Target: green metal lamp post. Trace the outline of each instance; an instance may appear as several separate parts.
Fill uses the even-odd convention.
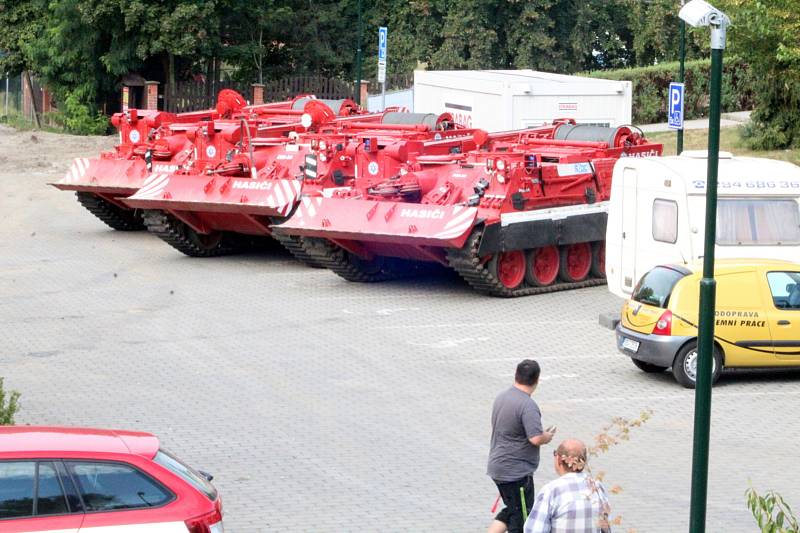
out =
[[[679,37],[680,41],[679,50],[679,70],[678,83],[684,83],[685,71],[685,29],[686,23],[682,18],[679,23]],[[683,152],[684,136],[684,131],[682,127],[676,131],[677,141],[676,154],[679,155]],[[681,7],[685,4],[684,0],[681,0]]]
[[[690,520],[690,533],[701,533],[705,532],[708,473],[711,397],[711,383],[714,345],[714,319],[715,297],[714,258],[716,230],[717,185],[719,154],[720,108],[723,52],[726,40],[726,31],[730,21],[726,15],[703,0],[692,0],[680,9],[679,17],[692,26],[711,26],[711,70],[709,131],[707,160],[706,207],[703,272],[703,278],[700,283],[698,353],[696,380]]]

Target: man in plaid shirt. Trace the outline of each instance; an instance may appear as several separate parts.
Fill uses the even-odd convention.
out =
[[[610,532],[608,517],[610,509],[606,492],[602,484],[590,477],[584,470],[587,463],[587,451],[585,445],[579,440],[570,439],[562,442],[554,453],[555,470],[561,476],[545,485],[538,494],[524,528],[524,533],[601,533]]]

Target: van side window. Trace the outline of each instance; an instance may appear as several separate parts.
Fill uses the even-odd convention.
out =
[[[768,282],[775,307],[779,309],[787,309],[800,310],[800,272],[769,272],[767,275]]]
[[[718,200],[716,239],[717,245],[781,245],[800,244],[800,208],[795,200],[775,198],[764,199],[742,198],[723,198]]]
[[[662,199],[655,199],[653,203],[652,216],[652,233],[654,241],[664,242],[672,244],[677,243],[678,223],[678,206],[675,201]]]

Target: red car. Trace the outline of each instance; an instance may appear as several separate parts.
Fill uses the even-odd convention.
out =
[[[138,432],[73,428],[18,426],[0,426],[0,530],[4,533],[38,532],[63,533],[224,533],[221,500],[208,475],[194,470],[160,447],[155,435]]]

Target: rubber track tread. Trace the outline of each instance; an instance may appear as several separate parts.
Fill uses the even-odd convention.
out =
[[[139,211],[123,209],[92,193],[79,191],[75,194],[79,203],[100,220],[113,229],[120,231],[140,231],[145,229],[145,225],[142,219]]]
[[[311,257],[316,264],[329,269],[347,281],[356,282],[378,282],[396,279],[402,275],[389,271],[369,272],[364,270],[351,260],[350,253],[337,245],[323,238],[303,238],[300,242],[305,254]]]
[[[320,263],[316,258],[307,251],[303,244],[304,238],[299,236],[285,235],[273,233],[274,238],[297,259],[308,266],[315,268],[325,268],[325,265]]]
[[[447,260],[450,265],[468,284],[481,293],[501,297],[515,297],[546,293],[602,285],[606,283],[606,279],[598,278],[589,279],[579,282],[559,282],[543,287],[522,286],[512,290],[507,288],[492,274],[488,270],[478,255],[478,248],[482,234],[482,230],[475,230],[461,249],[447,249]]]
[[[238,244],[227,235],[223,235],[222,240],[213,247],[204,247],[195,242],[187,234],[194,231],[185,224],[169,214],[156,210],[145,210],[143,218],[149,232],[153,233],[172,247],[190,257],[211,257],[234,254],[242,251],[245,247]]]

